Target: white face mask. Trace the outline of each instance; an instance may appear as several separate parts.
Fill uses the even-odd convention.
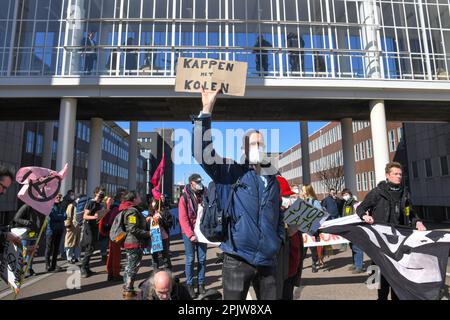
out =
[[[282,197],[282,207],[287,208],[291,205],[291,200],[290,198]]]
[[[264,158],[264,151],[262,147],[257,148],[253,147],[251,147],[249,153],[249,162],[252,164],[258,164],[262,162]]]
[[[347,201],[351,198],[350,195],[344,195],[343,198],[346,202]]]
[[[196,183],[195,188],[197,191],[202,191],[204,187],[203,186],[201,183]]]

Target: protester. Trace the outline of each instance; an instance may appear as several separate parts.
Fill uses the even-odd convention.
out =
[[[152,199],[149,208],[149,217],[145,220],[151,224],[151,220],[157,219],[160,228],[161,236],[163,244],[163,251],[155,252],[152,254],[153,258],[153,262],[156,263],[156,268],[158,269],[162,268],[167,269],[171,269],[172,267],[169,254],[170,236],[170,229],[173,224],[173,218],[165,202],[165,196],[161,193],[161,199],[159,200]]]
[[[88,75],[90,75],[94,66],[94,62],[97,61],[96,45],[97,45],[94,39],[95,37],[95,32],[93,31],[89,31],[87,37],[83,38],[81,45],[85,48],[82,54],[84,55],[84,73]]]
[[[368,193],[364,200],[356,209],[356,213],[368,224],[379,223],[386,223],[394,225],[401,225],[413,227],[421,231],[426,231],[425,227],[416,214],[413,209],[409,193],[402,181],[403,173],[401,164],[397,162],[389,162],[385,168],[386,181],[382,181],[373,189]],[[378,291],[378,300],[387,300],[390,291],[392,300],[399,300],[396,294],[383,275],[381,275],[380,284],[380,288]]]
[[[14,180],[14,176],[12,172],[3,166],[0,165],[0,195],[1,195],[5,194],[7,190],[12,184]],[[21,242],[21,238],[17,236],[10,232],[0,230],[0,248],[3,248],[3,244],[5,241],[9,241],[15,243],[13,244],[19,245]]]
[[[219,156],[212,147],[211,128],[211,115],[218,92],[209,93],[202,91],[203,109],[199,116],[193,119],[194,127],[193,155],[198,162],[212,179],[216,186],[223,190],[229,189],[233,194],[230,212],[231,217],[228,227],[228,237],[220,246],[224,252],[223,275],[223,283],[224,299],[245,300],[249,287],[252,283],[260,288],[256,298],[267,300],[276,298],[276,259],[281,243],[285,237],[283,217],[280,213],[280,190],[275,176],[277,172],[270,164],[265,157],[263,136],[258,130],[251,130],[246,133],[243,139],[242,149],[243,157],[239,163],[227,159],[226,161]],[[222,203],[226,202],[226,196],[221,198]],[[204,159],[203,155],[212,157]]]
[[[178,282],[173,276],[171,271],[167,269],[160,269],[152,272],[149,278],[139,286],[140,290],[139,294],[137,298],[139,300],[192,300],[191,296],[188,291],[186,287]]]
[[[46,249],[45,253],[46,271],[51,272],[55,271],[57,272],[62,269],[57,265],[57,259],[59,251],[61,241],[64,230],[65,211],[62,208],[62,195],[58,194],[55,199],[55,201],[49,216],[48,217],[48,223],[46,233]]]
[[[321,204],[323,208],[323,209],[329,213],[329,220],[339,218],[340,216],[340,212],[338,207],[339,205],[340,200],[338,198],[336,194],[336,190],[332,187],[329,191],[329,195],[322,200]]]
[[[198,211],[203,199],[205,189],[202,183],[202,177],[198,174],[195,173],[189,176],[189,183],[185,187],[179,202],[179,218],[185,249],[185,270],[187,286],[189,292],[192,298],[195,298],[197,294],[203,294],[206,292],[205,287],[206,258],[207,250],[207,244],[198,242],[198,240],[194,232]],[[195,254],[197,251],[198,273],[198,290],[196,294],[193,284],[194,272],[194,266]]]
[[[27,230],[26,234],[23,238],[22,243],[25,249],[25,252],[29,251],[28,248],[35,246],[37,238],[40,232],[45,220],[45,216],[26,204],[23,204],[20,208],[15,215],[13,219],[13,226],[16,228],[26,228]],[[28,276],[33,276],[35,273],[33,267],[32,260],[28,270]],[[28,254],[25,255],[26,263],[28,263],[32,257]]]
[[[136,295],[134,288],[134,284],[141,262],[143,254],[143,249],[146,245],[146,241],[151,237],[150,232],[145,230],[146,224],[146,220],[142,213],[137,208],[141,201],[140,196],[134,191],[129,191],[124,195],[122,204],[120,204],[119,211],[123,211],[126,236],[124,243],[124,248],[126,252],[127,260],[123,280],[124,280],[123,293],[124,299],[134,298]]]
[[[80,200],[81,196],[78,196],[76,200],[68,205],[66,211],[66,218],[64,224],[66,229],[65,240],[66,260],[67,258],[68,263],[73,264],[79,262],[80,256],[80,247],[81,225],[77,222],[77,218],[76,211],[77,205]]]
[[[322,210],[322,207],[320,203],[317,199],[317,197],[312,185],[302,185],[302,192],[301,197],[307,202],[317,208]],[[320,266],[324,266],[323,257],[322,253],[323,249],[320,247],[314,247],[314,246],[310,248],[312,259],[312,272],[317,273]],[[313,236],[316,241],[321,241],[317,232]],[[304,255],[306,254],[307,248],[304,248]]]
[[[121,268],[121,245],[109,239],[109,233],[114,220],[120,212],[119,207],[121,203],[126,192],[125,190],[119,190],[114,197],[113,202],[108,213],[102,218],[99,224],[99,231],[102,236],[108,237],[109,241],[108,248],[108,253],[106,265],[107,275],[107,281],[124,281],[120,274]]]
[[[261,76],[267,75],[268,68],[269,62],[268,48],[272,47],[272,44],[266,40],[265,40],[263,35],[259,35],[255,44],[254,45],[255,49],[251,52],[256,53],[256,70],[259,74]],[[263,72],[260,72],[262,68]]]
[[[277,299],[289,300],[293,300],[293,295],[294,287],[299,286],[301,277],[303,262],[302,256],[303,254],[303,239],[301,233],[296,225],[290,226],[285,225],[286,236],[279,253],[277,261]],[[276,176],[280,186],[281,204],[281,212],[284,214],[295,201],[295,198],[291,198],[295,193],[290,187],[286,179],[280,176]]]
[[[97,222],[109,211],[109,207],[112,201],[108,198],[106,203],[104,206],[102,203],[105,197],[105,191],[102,187],[97,187],[94,192],[94,199],[89,200],[86,204],[83,217],[84,220],[82,229],[81,244],[84,254],[81,266],[81,276],[85,278],[95,274],[90,268],[90,260],[94,252],[99,237],[98,226]]]
[[[352,192],[348,188],[342,190],[342,196],[345,202],[344,203],[342,214],[342,217],[352,215],[356,213],[356,209],[360,203],[356,201],[356,200],[353,196]],[[357,246],[353,244],[350,244],[350,249],[351,247],[352,253],[353,265],[349,269],[353,274],[357,274],[365,272],[364,263],[363,261],[364,255],[363,251]]]

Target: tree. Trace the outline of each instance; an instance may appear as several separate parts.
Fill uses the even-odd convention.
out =
[[[321,182],[326,189],[327,190],[334,189],[338,191],[342,190],[344,186],[344,173],[343,166],[341,166],[336,163],[335,164],[331,164],[331,168],[326,169],[321,171],[317,173],[321,181]]]

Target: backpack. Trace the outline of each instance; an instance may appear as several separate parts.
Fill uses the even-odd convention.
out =
[[[109,237],[111,241],[115,243],[120,244],[125,240],[126,236],[126,231],[124,223],[124,217],[127,210],[121,210],[114,219],[109,232]]]
[[[228,228],[230,220],[229,209],[230,208],[234,192],[239,184],[239,180],[234,184],[232,185],[230,190],[224,185],[216,185],[213,180],[208,186],[206,195],[203,199],[203,209],[204,207],[203,215],[200,222],[200,230],[207,240],[214,242],[223,242],[227,239],[228,233]],[[220,199],[224,199],[220,196],[225,192],[227,192],[227,202],[222,206]]]
[[[87,203],[90,199],[90,198],[86,196],[79,198],[78,202],[75,207],[75,218],[74,225],[75,227],[80,226],[83,224],[83,220],[84,210]]]

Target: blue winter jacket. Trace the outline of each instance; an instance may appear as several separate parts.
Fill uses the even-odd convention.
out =
[[[66,214],[64,209],[62,205],[61,204],[57,204],[55,203],[52,208],[51,212],[48,218],[48,223],[46,231],[47,234],[52,234],[55,232],[63,232],[64,230],[64,222],[66,218]]]
[[[261,178],[249,164],[240,164],[230,160],[221,158],[212,147],[211,133],[204,134],[211,129],[211,117],[203,115],[199,117],[194,117],[193,140],[192,148],[193,156],[215,183],[217,188],[228,189],[239,180],[239,183],[234,194],[230,210],[231,220],[228,239],[219,246],[226,253],[239,256],[253,266],[274,266],[276,262],[276,257],[285,236],[285,231],[282,213],[280,211],[280,191],[278,182],[275,175],[268,175],[264,176],[267,180],[267,187]],[[208,154],[215,158],[214,164],[202,157]],[[222,194],[221,203],[226,203],[226,195]]]
[[[339,218],[340,215],[337,204],[335,198],[334,200],[331,196],[327,196],[327,197],[323,199],[322,204],[323,209],[324,209],[329,213],[331,218],[336,219],[334,218]]]

